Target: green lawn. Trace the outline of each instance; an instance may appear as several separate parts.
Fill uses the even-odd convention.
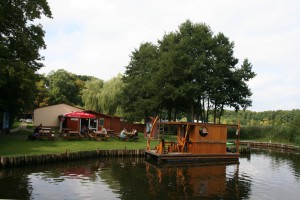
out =
[[[31,141],[27,141],[27,136],[32,133],[27,131],[23,130],[18,132],[0,136],[0,157],[7,156],[33,155],[42,154],[48,154],[68,152],[73,152],[89,150],[106,150],[126,149],[146,149],[147,139],[143,137],[143,133],[139,133],[139,141],[135,142],[121,141],[116,138],[110,138],[106,141],[93,141],[88,139],[76,140],[65,140],[56,134],[54,141],[50,141],[46,139],[42,140]],[[158,143],[158,141],[151,141],[151,148],[154,148]]]

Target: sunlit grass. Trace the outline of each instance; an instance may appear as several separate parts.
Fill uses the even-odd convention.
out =
[[[110,138],[106,141],[98,141],[90,140],[86,138],[79,140],[66,140],[60,137],[56,134],[54,141],[50,141],[46,139],[43,140],[27,141],[27,138],[30,132],[22,130],[18,132],[7,135],[2,135],[0,138],[0,156],[14,156],[27,155],[50,154],[63,153],[67,151],[70,152],[86,151],[93,150],[112,150],[125,149],[129,150],[136,149],[146,149],[147,139],[143,137],[143,133],[139,133],[139,140],[136,142],[132,141],[121,141],[116,138]],[[151,148],[154,148],[158,143],[158,141],[151,141]]]

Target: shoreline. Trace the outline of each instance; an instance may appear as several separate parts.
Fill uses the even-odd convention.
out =
[[[89,158],[106,157],[140,157],[145,156],[145,150],[138,150],[140,149],[130,150],[123,149],[121,150],[95,150],[87,151],[69,152],[67,151],[63,153],[53,154],[31,155],[18,156],[6,157],[0,157],[0,169],[3,168],[16,167],[21,166],[34,165],[38,165],[42,164],[59,162],[77,160]]]
[[[67,150],[63,153],[50,154],[34,155],[12,156],[8,156],[0,157],[0,169],[3,168],[17,167],[21,166],[38,165],[50,163],[61,162],[65,162],[90,158],[109,157],[145,157],[145,149],[139,149],[129,150],[125,149],[109,150],[101,150],[97,149],[97,150],[82,151],[74,152],[68,152]],[[244,145],[253,148],[259,148],[278,149],[296,152],[300,152],[300,147],[285,144],[277,143],[262,142],[244,141],[240,141],[240,145]]]

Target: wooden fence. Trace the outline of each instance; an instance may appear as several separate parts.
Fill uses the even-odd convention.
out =
[[[251,147],[252,148],[261,148],[278,149],[287,150],[291,151],[300,152],[300,147],[295,146],[291,145],[283,144],[279,143],[263,142],[256,142],[244,141],[240,141],[240,145],[246,145]]]
[[[76,160],[89,158],[106,157],[140,157],[145,156],[145,150],[138,150],[140,149],[133,150],[129,150],[123,149],[125,150],[93,150],[89,151],[69,152],[67,150],[63,153],[55,154],[33,155],[20,156],[12,157],[0,157],[0,168],[12,167],[23,166],[32,165],[36,165],[65,161]]]

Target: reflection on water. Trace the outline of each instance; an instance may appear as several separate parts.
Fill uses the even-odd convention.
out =
[[[234,193],[238,192],[239,190],[237,182],[237,174],[239,166],[238,164],[234,165],[205,165],[175,166],[166,166],[158,167],[152,164],[146,163],[147,175],[148,180],[149,184],[149,189],[153,197],[158,197],[154,199],[160,199],[160,197],[154,195],[159,194],[165,194],[164,198],[171,199],[187,199],[212,198],[221,197],[225,198],[231,196],[231,191],[229,194],[227,191],[227,187],[234,188]],[[226,174],[227,167],[231,169],[233,173],[228,176]]]
[[[300,156],[296,154],[273,151],[256,151],[252,152],[251,156],[240,158],[240,164],[228,165],[206,165],[158,166],[147,162],[142,158],[128,158],[98,159],[56,164],[52,164],[33,167],[6,169],[0,170],[0,198],[23,199],[122,199],[126,200],[137,199],[298,199],[300,192]]]

